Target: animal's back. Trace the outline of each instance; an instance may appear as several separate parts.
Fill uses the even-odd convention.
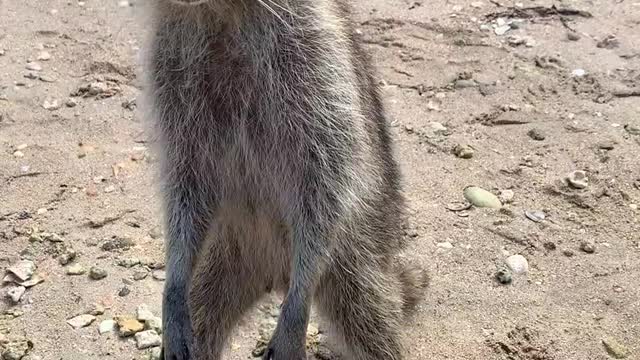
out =
[[[160,0],[155,10],[155,31],[150,62],[150,82],[157,122],[169,228],[168,263],[186,273],[179,278],[190,277],[194,254],[176,246],[184,232],[199,231],[182,241],[198,250],[208,233],[209,241],[206,256],[200,257],[193,282],[192,307],[193,325],[201,352],[215,358],[224,336],[210,331],[211,323],[232,326],[236,315],[223,315],[211,310],[232,306],[210,296],[211,291],[226,291],[238,298],[238,314],[258,299],[271,280],[283,282],[289,288],[287,313],[303,311],[308,287],[320,281],[316,295],[327,316],[336,323],[343,336],[357,348],[353,353],[359,359],[374,359],[385,353],[391,360],[400,357],[397,342],[398,317],[404,304],[416,302],[410,288],[422,287],[421,278],[397,265],[394,256],[402,247],[400,231],[403,209],[397,166],[394,161],[383,109],[368,59],[350,28],[346,6],[332,0],[250,1],[235,3],[217,0],[196,6],[180,6]],[[355,316],[362,320],[360,331],[368,322],[382,321],[381,327],[367,330],[373,339],[338,324]],[[246,233],[261,226],[266,238],[259,239]],[[366,296],[380,296],[378,307],[373,308]],[[177,262],[171,251],[179,252],[188,264]],[[378,283],[384,288],[364,291],[372,283]],[[370,340],[378,345],[363,345]]]

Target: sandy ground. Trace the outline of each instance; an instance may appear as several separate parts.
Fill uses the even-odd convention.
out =
[[[637,0],[561,1],[554,4],[588,13],[549,10],[550,1],[448,1],[354,0],[356,24],[377,66],[412,214],[406,236],[413,237],[408,255],[430,270],[433,280],[427,297],[405,332],[408,359],[605,359],[626,355],[628,359],[640,359],[640,57],[640,4]],[[133,315],[140,304],[147,304],[156,315],[160,315],[163,244],[154,172],[155,164],[135,101],[141,90],[139,58],[145,28],[138,19],[144,15],[141,1],[122,7],[118,1],[0,0],[0,269],[4,270],[24,258],[38,265],[34,277],[45,281],[27,289],[16,304],[8,297],[0,305],[0,345],[7,359],[21,346],[28,348],[26,359],[147,359],[150,350],[138,350],[134,339],[121,339],[115,334],[98,335],[98,324],[119,315]],[[452,211],[467,185],[477,185],[496,194],[513,192],[513,200],[500,210],[481,208]],[[228,359],[250,359],[264,313],[258,311],[243,321],[229,347]],[[511,254],[522,254],[528,261],[528,274],[514,274],[512,284],[502,285],[493,278],[500,264]],[[107,309],[88,326],[74,330],[66,320],[95,308],[95,303]],[[562,180],[575,170],[584,170],[589,180],[585,189],[570,188]],[[93,280],[86,274],[93,265],[107,271],[106,279]],[[470,159],[454,155],[456,144],[474,152]],[[74,250],[77,258],[64,267],[59,261]],[[75,265],[88,270],[84,275],[66,275]],[[15,291],[13,284],[5,284],[2,294]]]

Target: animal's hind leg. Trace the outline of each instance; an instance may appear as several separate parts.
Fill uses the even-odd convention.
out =
[[[265,292],[264,283],[257,278],[259,270],[255,269],[256,264],[249,259],[244,259],[234,234],[226,233],[222,239],[216,239],[215,243],[208,253],[203,254],[195,271],[190,296],[190,302],[195,342],[195,360],[219,360],[225,344],[231,332],[245,311],[255,303]]]
[[[316,297],[320,313],[334,326],[337,333],[342,339],[348,359],[359,360],[398,360],[402,359],[401,347],[399,337],[400,322],[403,315],[403,305],[401,285],[397,276],[392,272],[384,272],[378,268],[372,268],[370,263],[360,267],[350,259],[328,269],[317,290]]]

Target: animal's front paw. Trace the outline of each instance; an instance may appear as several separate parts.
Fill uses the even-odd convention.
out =
[[[307,360],[306,350],[304,344],[301,346],[292,345],[291,343],[278,340],[278,338],[273,338],[267,348],[265,352],[262,360]]]
[[[182,304],[175,304],[169,303],[169,306],[165,306],[163,314],[163,339],[161,355],[161,360],[192,360],[195,358],[194,351],[193,332],[187,307]]]
[[[163,337],[163,341],[162,348],[160,356],[160,360],[193,360],[192,341],[186,336],[180,336],[175,333],[170,331],[168,334],[166,331]],[[168,335],[172,333],[174,335]]]

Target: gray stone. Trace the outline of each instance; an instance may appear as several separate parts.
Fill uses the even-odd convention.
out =
[[[576,41],[580,40],[581,37],[580,36],[578,33],[572,31],[567,33],[567,39],[571,41]]]
[[[615,359],[624,359],[629,356],[629,352],[626,347],[615,340],[611,338],[607,338],[602,340],[603,346],[604,344],[605,349],[610,356]]]
[[[474,151],[470,146],[466,145],[456,145],[453,150],[453,153],[458,157],[464,159],[470,159],[474,156]]]
[[[130,268],[140,264],[140,260],[137,258],[121,258],[123,259],[118,259],[116,262],[117,265],[120,266],[127,268]]]
[[[541,141],[545,140],[546,136],[540,129],[534,128],[528,131],[530,132],[526,133],[528,134],[530,138],[537,141]]]
[[[124,285],[119,291],[117,296],[124,297],[130,294],[131,291],[128,286]]]
[[[158,334],[162,334],[163,331],[162,320],[160,317],[153,317],[145,321],[145,329],[149,330],[153,330],[157,332]]]
[[[25,281],[29,279],[33,276],[34,271],[36,270],[36,266],[34,262],[29,260],[21,260],[16,263],[7,269],[10,273],[14,275],[21,281]]]
[[[637,126],[632,124],[628,124],[624,126],[624,127],[627,132],[632,135],[640,135],[640,126]]]
[[[581,250],[586,253],[591,254],[595,253],[596,249],[596,245],[593,242],[589,241],[583,241],[582,243],[581,241],[580,248]]]
[[[59,256],[58,260],[61,265],[66,265],[72,262],[77,256],[77,252],[73,249],[67,249],[64,253]]]
[[[500,201],[504,204],[509,204],[513,202],[515,195],[515,194],[513,190],[505,189],[506,190],[501,190],[498,197]]]
[[[510,284],[512,281],[512,276],[511,271],[507,268],[502,268],[497,271],[495,276],[498,281],[503,284]]]
[[[22,286],[13,286],[8,288],[5,295],[15,303],[19,303],[22,297],[26,291],[26,287]]]
[[[134,272],[133,277],[133,278],[135,281],[139,281],[144,279],[148,277],[149,272],[146,270],[138,270]]]
[[[459,80],[456,80],[454,85],[456,89],[461,89],[475,87],[477,86],[477,83],[473,80],[461,79],[457,79]]]
[[[148,359],[151,360],[161,360],[161,348],[159,347],[155,347],[150,350]]]
[[[90,269],[89,276],[92,280],[99,280],[103,279],[107,277],[107,271],[101,268],[96,266],[92,266]]]
[[[162,281],[164,281],[166,278],[166,272],[163,270],[155,270],[154,272],[153,270],[152,276],[155,280]]]
[[[20,360],[24,358],[27,354],[33,347],[33,343],[29,340],[24,340],[22,341],[15,341],[4,344],[0,348],[2,349],[1,358],[4,360]]]
[[[72,276],[82,275],[86,273],[86,270],[82,265],[78,264],[73,264],[67,268],[66,273],[68,275],[74,275]]]

